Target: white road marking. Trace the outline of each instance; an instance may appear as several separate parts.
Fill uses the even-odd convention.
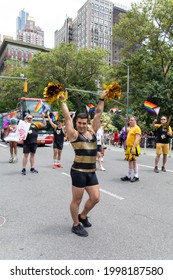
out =
[[[110,192],[103,189],[100,189],[100,191],[108,195],[120,200],[123,200],[124,198]]]
[[[153,169],[154,171],[154,167],[152,166],[145,165],[139,164],[138,163],[139,166]],[[169,172],[173,173],[173,170],[170,170],[166,169],[167,172]]]
[[[64,175],[70,177],[70,175],[64,172],[61,173]]]
[[[110,192],[100,188],[100,191],[108,195],[120,200],[123,200],[124,198]],[[70,177],[70,175],[64,172],[61,173],[64,175]]]
[[[1,216],[0,217],[1,219],[2,217],[3,221],[4,222],[0,223],[0,227],[4,225],[6,221],[5,217]]]
[[[7,148],[8,148],[8,145],[0,143],[0,146]]]

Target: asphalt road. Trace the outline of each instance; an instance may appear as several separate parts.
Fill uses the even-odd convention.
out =
[[[101,191],[101,202],[88,214],[93,227],[88,229],[89,236],[85,238],[79,237],[71,232],[72,220],[70,215],[69,206],[71,198],[71,180],[69,174],[74,153],[70,145],[65,144],[62,156],[63,169],[52,169],[52,146],[38,148],[36,156],[36,167],[40,174],[29,174],[29,163],[26,177],[20,174],[22,166],[22,147],[18,148],[19,161],[13,164],[8,163],[9,155],[9,148],[0,143],[0,260],[105,260],[169,260],[173,258],[173,158],[169,156],[167,164],[167,173],[161,172],[157,174],[153,172],[155,150],[147,150],[146,154],[142,153],[138,160],[140,181],[134,183],[121,181],[119,178],[127,174],[127,163],[124,159],[123,149],[116,148],[107,149],[104,159],[105,172],[97,170]]]

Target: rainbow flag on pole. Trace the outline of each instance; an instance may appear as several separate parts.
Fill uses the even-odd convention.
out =
[[[42,114],[46,109],[46,106],[40,101],[39,101],[36,106],[35,108],[35,112],[40,113],[38,114]]]
[[[90,103],[86,105],[86,109],[88,113],[95,113],[95,106],[91,103]]]
[[[160,106],[159,108],[158,105],[154,104],[149,101],[145,101],[144,104],[144,109],[153,114],[154,114],[158,115],[160,110]]]
[[[119,108],[111,108],[110,111],[111,115],[113,113],[117,114],[121,114],[122,112],[123,111]]]

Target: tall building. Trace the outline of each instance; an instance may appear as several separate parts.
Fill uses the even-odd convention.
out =
[[[118,14],[121,12],[127,12],[124,9],[114,6],[113,2],[106,0],[87,0],[83,6],[79,9],[77,13],[77,17],[73,21],[69,18],[67,18],[63,26],[60,30],[55,31],[55,46],[57,46],[62,42],[72,42],[70,41],[76,42],[78,48],[94,48],[98,46],[105,50],[109,51],[108,52],[107,60],[109,64],[113,64],[113,60],[117,59],[116,54],[118,50],[118,47],[113,39],[112,32],[113,24],[116,24],[118,19]]]
[[[112,44],[112,63],[116,60],[120,60],[121,58],[119,54],[119,50],[120,50],[122,46],[121,45],[116,38],[113,37]],[[114,6],[113,17],[113,25],[114,25],[118,24],[119,20],[119,15],[127,12],[127,11],[124,7],[124,6],[116,4],[116,6]]]
[[[40,27],[36,26],[35,23],[34,18],[29,16],[30,15],[23,10],[22,10],[17,18],[17,22],[16,31],[17,29],[16,39],[19,41],[26,42],[24,43],[30,44],[42,46],[44,46],[44,31],[42,31]]]
[[[24,9],[20,11],[19,14],[19,15],[16,20],[16,34],[18,34],[18,32],[24,28],[29,15],[29,13],[25,12]]]
[[[73,23],[71,18],[67,17],[62,28],[60,30],[56,31],[55,32],[55,46],[59,45],[62,42],[68,43],[72,41],[73,39],[72,34],[73,26],[72,28],[73,24],[72,26]]]

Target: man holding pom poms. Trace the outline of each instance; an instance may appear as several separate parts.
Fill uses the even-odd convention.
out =
[[[64,95],[60,96],[62,112],[64,117],[67,135],[70,141],[75,153],[74,161],[71,168],[72,190],[72,200],[70,206],[71,215],[73,220],[72,232],[80,236],[84,237],[88,236],[88,232],[83,228],[91,227],[91,223],[89,221],[87,216],[90,210],[99,202],[100,196],[99,185],[97,177],[95,172],[96,170],[97,143],[96,133],[101,125],[100,119],[103,111],[104,105],[104,100],[110,91],[104,90],[101,95],[99,99],[98,105],[95,112],[94,118],[91,125],[88,131],[88,118],[87,114],[83,113],[78,114],[76,118],[76,129],[74,129],[73,123],[69,113],[69,110],[66,101],[67,101]],[[88,198],[81,213],[79,215],[79,209],[84,193],[85,190],[88,194]]]

